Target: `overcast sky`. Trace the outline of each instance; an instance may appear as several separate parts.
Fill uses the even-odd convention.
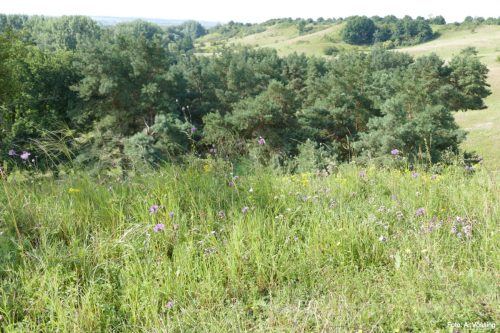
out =
[[[230,20],[241,22],[261,22],[273,18],[290,17],[294,18],[343,17],[354,15],[376,15],[383,16],[391,14],[401,17],[407,14],[414,17],[419,16],[443,15],[448,22],[461,21],[467,16],[500,17],[500,0],[414,0],[410,1],[400,0],[340,0],[273,0],[179,0],[175,1],[165,0],[142,0],[138,1],[112,0],[0,0],[0,13],[12,14],[47,15],[53,16],[68,15],[108,16],[172,19],[191,19],[209,21],[226,22]]]

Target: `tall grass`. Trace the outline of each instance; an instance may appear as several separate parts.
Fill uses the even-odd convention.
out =
[[[433,331],[446,328],[448,322],[499,322],[498,295],[499,254],[498,223],[500,219],[499,186],[486,170],[467,171],[453,166],[438,175],[371,168],[364,169],[351,165],[339,167],[330,175],[301,174],[292,176],[265,169],[250,175],[234,175],[224,168],[208,163],[186,167],[169,166],[155,172],[146,172],[123,181],[94,180],[82,174],[70,176],[65,180],[4,181],[0,195],[1,209],[0,236],[0,326],[4,332],[64,332],[269,331]],[[153,204],[160,206],[156,213],[148,211]],[[155,232],[154,226],[162,223],[165,229]]]

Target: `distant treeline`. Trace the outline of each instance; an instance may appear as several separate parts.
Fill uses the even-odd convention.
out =
[[[319,26],[345,23],[349,27],[343,31],[343,39],[348,43],[361,45],[388,42],[385,46],[387,48],[396,47],[402,45],[413,45],[427,41],[433,38],[434,34],[431,25],[447,25],[445,18],[441,15],[432,17],[427,19],[420,16],[414,19],[409,16],[398,18],[392,14],[384,17],[374,16],[369,18],[365,17],[353,16],[345,18],[319,18],[315,20],[311,18],[306,19],[300,18],[286,18],[272,19],[259,24],[241,23],[231,21],[223,25],[218,25],[210,29],[208,32],[218,34],[220,39],[225,39],[235,37],[241,37],[265,31],[267,27],[279,24],[296,26],[298,33],[303,34],[312,31]],[[451,25],[457,26],[472,27],[480,25],[500,25],[500,17],[496,18],[491,17],[487,18],[467,16],[462,23],[452,23]]]
[[[452,111],[484,108],[483,98],[489,94],[486,81],[487,68],[477,60],[475,49],[468,49],[446,62],[433,55],[418,58],[377,48],[368,53],[341,53],[334,60],[295,54],[280,58],[275,50],[232,47],[219,49],[210,56],[195,55],[192,40],[206,32],[197,22],[188,22],[180,26],[164,28],[141,20],[104,28],[89,18],[80,16],[53,18],[9,16],[9,27],[0,34],[0,153],[5,168],[11,166],[50,168],[67,160],[83,167],[122,170],[138,163],[154,164],[179,160],[191,154],[236,159],[258,154],[265,161],[290,158],[308,149],[316,156],[325,156],[338,161],[384,159],[396,148],[411,160],[424,157],[433,162],[440,161],[449,151],[456,152],[464,134],[454,122]]]

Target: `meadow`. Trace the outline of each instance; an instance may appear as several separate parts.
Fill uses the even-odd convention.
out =
[[[65,175],[58,180],[32,178],[2,181],[0,239],[0,323],[3,332],[198,332],[204,331],[303,332],[364,332],[449,331],[448,322],[499,323],[498,295],[500,192],[498,181],[491,172],[478,165],[471,169],[458,164],[432,172],[346,165],[330,168],[329,173],[304,173],[293,175],[262,167],[238,171],[229,164],[211,159],[181,167],[169,166],[153,172],[143,171],[125,180],[92,179],[82,174]]]
[[[0,38],[5,76],[2,82],[9,88],[0,107],[4,123],[0,177],[0,332],[452,332],[455,326],[473,322],[493,331],[500,322],[499,294],[500,148],[500,26],[455,27],[450,25],[433,27],[440,35],[430,42],[396,50],[417,56],[437,53],[444,61],[434,59],[429,73],[438,76],[443,84],[451,82],[453,69],[443,65],[467,47],[476,47],[479,59],[488,66],[491,95],[485,99],[486,109],[462,112],[442,94],[416,72],[427,70],[426,61],[410,67],[402,55],[388,51],[367,53],[370,58],[325,56],[325,49],[368,51],[368,47],[351,46],[341,41],[342,24],[309,24],[303,34],[291,23],[249,27],[253,33],[224,39],[222,34],[210,33],[194,40],[185,37],[190,24],[167,31],[139,20],[104,31],[88,18],[64,17],[56,20],[62,36],[74,37],[85,31],[92,42],[73,45],[71,37],[53,40],[51,19],[33,22],[36,45],[28,45],[23,38]],[[408,108],[410,121],[424,109],[430,116],[405,128],[390,123],[373,134],[377,155],[353,156],[349,135],[336,137],[340,129],[359,122],[341,116],[379,112],[373,105],[399,92],[400,101],[386,112]],[[410,138],[388,148],[376,140],[393,131],[419,141],[426,125],[442,124],[433,133],[435,142],[454,118],[469,134],[455,156],[443,145],[431,145],[438,153],[434,165],[429,144],[414,146]],[[276,48],[278,52],[229,48],[218,57],[199,57],[194,53],[210,53],[220,46],[238,44]],[[301,57],[278,58],[296,52],[323,57],[332,63]],[[317,142],[293,136],[294,128],[323,139]],[[463,150],[479,152],[483,160],[464,159]],[[444,139],[454,142],[456,126]],[[168,50],[160,41],[170,40]],[[66,122],[74,127],[57,127]]]

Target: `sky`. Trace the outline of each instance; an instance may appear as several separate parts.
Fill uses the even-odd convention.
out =
[[[258,23],[273,18],[290,17],[294,18],[343,17],[354,15],[380,16],[393,15],[400,17],[405,15],[426,17],[443,15],[448,22],[461,21],[467,16],[500,17],[500,0],[384,0],[369,1],[351,0],[242,0],[142,0],[138,1],[116,0],[0,0],[0,13],[56,16],[69,15],[104,16],[148,18],[171,19],[191,19],[203,21],[225,22],[230,21]]]

